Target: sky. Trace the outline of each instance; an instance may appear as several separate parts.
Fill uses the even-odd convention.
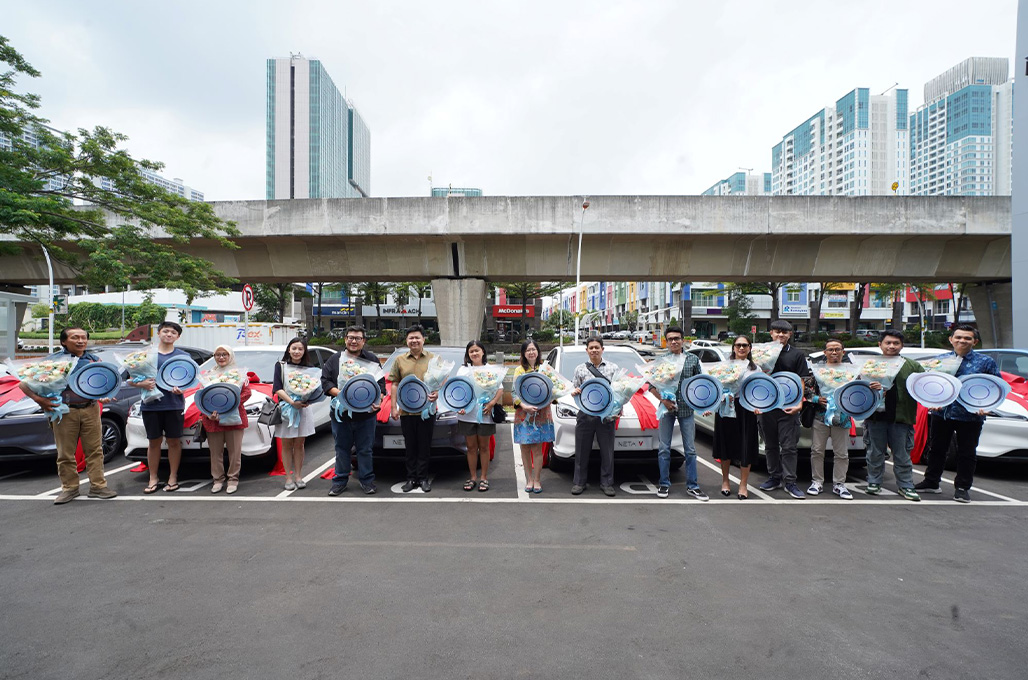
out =
[[[130,136],[125,148],[135,157],[163,162],[165,176],[181,178],[212,201],[265,198],[266,59],[297,53],[320,61],[371,129],[371,195],[376,196],[426,196],[434,186],[479,187],[488,195],[696,195],[741,168],[770,172],[771,148],[798,124],[858,86],[879,94],[895,84],[909,90],[911,112],[923,102],[923,83],[970,56],[1008,57],[1013,62],[1017,0],[914,0],[831,2],[640,0],[633,2],[523,0],[517,3],[376,1],[354,2],[181,1],[174,3],[37,0],[7,5],[0,31],[43,75],[20,80],[18,89],[42,96],[41,115],[63,130],[103,125]]]

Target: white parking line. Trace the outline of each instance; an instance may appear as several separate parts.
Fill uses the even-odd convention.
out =
[[[104,473],[105,478],[108,478],[120,472],[136,467],[139,463],[137,462],[133,462],[111,470],[105,470]],[[57,494],[61,491],[63,487],[58,487],[56,488],[37,495],[36,497],[43,498]],[[89,482],[88,475],[80,478],[80,484],[85,484]]]
[[[311,472],[302,478],[305,483],[308,483],[312,480],[318,477],[329,467],[335,465],[335,459],[334,456]],[[295,489],[291,490],[284,490],[277,495],[276,498],[286,498],[299,489]]]
[[[776,499],[757,488],[747,483],[747,487],[750,493],[756,494],[760,499],[767,500],[779,500],[781,499]],[[721,475],[721,468],[713,463],[698,455],[696,460]],[[729,479],[738,485],[742,481],[738,477],[729,473]]]
[[[1021,502],[1016,499],[983,489],[977,486],[973,486],[972,490],[978,493],[984,494],[992,497],[1011,502]],[[953,485],[955,481],[942,476],[941,481]],[[925,477],[925,472],[914,467],[914,473]],[[890,460],[885,461],[891,467],[894,463]]]
[[[524,489],[527,482],[527,478],[520,452],[520,448],[518,444],[513,443],[514,429],[513,421],[510,426],[511,432],[512,449],[516,448],[518,450],[513,454],[516,483],[516,491],[518,500],[524,501],[530,499],[529,495]]]

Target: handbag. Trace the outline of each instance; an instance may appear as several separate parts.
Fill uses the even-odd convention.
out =
[[[505,422],[507,417],[506,409],[500,404],[495,404],[492,409],[491,415],[492,419],[495,424],[499,424]]]
[[[260,414],[258,418],[258,423],[268,426],[278,425],[282,423],[281,404],[268,399],[262,404]]]

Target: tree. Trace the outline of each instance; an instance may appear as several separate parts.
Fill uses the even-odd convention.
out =
[[[619,320],[623,326],[627,326],[629,330],[636,330],[637,328],[639,316],[639,312],[635,310],[628,310],[621,315]]]
[[[820,329],[820,319],[825,297],[833,292],[838,290],[846,284],[838,282],[825,282],[820,285],[820,290],[814,295],[812,303],[810,305],[810,333],[817,333]]]
[[[730,294],[729,303],[724,309],[726,315],[728,320],[728,329],[738,334],[746,334],[750,332],[750,328],[753,324],[754,316],[751,311],[751,304],[748,295],[736,290]]]
[[[0,133],[12,146],[0,149],[0,233],[15,240],[0,242],[0,255],[21,255],[24,243],[47,248],[52,258],[77,271],[85,284],[100,287],[111,285],[121,288],[133,283],[146,288],[165,287],[191,291],[221,289],[234,282],[204,259],[181,252],[180,247],[194,239],[204,239],[218,247],[237,248],[228,237],[238,234],[233,223],[220,220],[210,205],[188,200],[143,180],[140,169],[160,171],[161,163],[134,159],[120,146],[128,138],[107,128],[79,129],[77,133],[57,132],[45,126],[48,121],[32,112],[41,106],[38,95],[15,92],[16,76],[40,77],[38,72],[0,35],[0,60],[7,68],[0,73]]]
[[[772,304],[770,319],[772,322],[780,318],[781,314],[780,309],[780,291],[787,283],[772,281],[760,281],[762,282],[730,283],[725,285],[725,291],[730,297],[734,297],[738,293],[744,295],[770,295]],[[745,331],[749,331],[748,325]]]
[[[960,323],[959,315],[960,313],[960,304],[965,295],[966,288],[968,284],[966,282],[954,285],[953,283],[948,284],[952,299],[953,311],[953,324],[956,325]]]
[[[903,302],[907,286],[901,283],[877,283],[872,285],[872,295],[882,298],[891,298],[892,302],[892,318],[891,327],[897,330],[902,331],[904,327]]]
[[[32,318],[48,318],[51,308],[45,303],[39,303],[32,305],[30,310]]]
[[[527,307],[530,300],[551,296],[561,292],[568,284],[563,282],[495,282],[494,287],[506,289],[509,297],[521,300],[522,310],[520,321],[520,331],[522,337],[526,337],[527,317]]]
[[[144,301],[133,308],[129,317],[133,326],[149,325],[158,324],[165,320],[167,309],[152,302],[152,295],[147,294],[144,298]]]
[[[411,295],[417,298],[417,322],[420,326],[422,322],[422,307],[423,299],[429,295],[432,291],[431,282],[423,281],[413,281],[411,282],[405,282],[394,284],[397,289],[402,289],[406,291],[408,296],[407,301]]]
[[[872,284],[868,282],[856,284],[853,299],[850,303],[849,328],[851,336],[855,337],[862,314],[864,298]]]
[[[254,319],[259,322],[273,322],[282,323],[285,317],[286,304],[291,297],[292,284],[283,283],[275,284],[255,284],[254,289],[254,298],[256,309]]]
[[[921,337],[921,345],[923,348],[926,329],[926,302],[935,299],[935,284],[909,284],[910,291],[914,293],[918,311]]]
[[[386,302],[389,295],[393,289],[392,284],[381,282],[363,282],[357,284],[358,293],[362,301],[362,304],[370,304],[375,306],[376,310],[376,328],[381,329],[381,305]]]

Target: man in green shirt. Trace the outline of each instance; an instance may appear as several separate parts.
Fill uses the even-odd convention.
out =
[[[892,451],[893,469],[900,495],[907,500],[920,501],[920,496],[914,489],[910,452],[914,441],[914,425],[916,421],[917,403],[907,392],[906,383],[907,377],[915,372],[924,372],[924,367],[904,357],[904,364],[895,378],[894,384],[884,395],[884,411],[878,411],[865,420],[864,426],[868,433],[867,468],[867,494],[876,495],[881,492],[884,473],[886,448]],[[885,357],[899,356],[904,344],[904,336],[899,330],[887,329],[880,334],[879,346]],[[881,383],[871,382],[872,389],[882,389]]]

